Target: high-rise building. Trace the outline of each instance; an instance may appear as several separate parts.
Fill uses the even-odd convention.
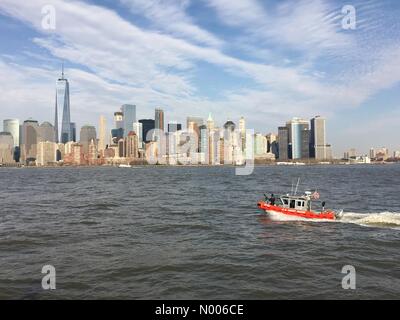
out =
[[[278,156],[279,160],[281,160],[285,161],[289,159],[289,134],[288,129],[285,125],[285,127],[279,127],[278,130],[278,151],[279,155]]]
[[[135,122],[133,125],[133,132],[135,132],[137,136],[138,143],[138,147],[139,149],[143,149],[144,148],[143,143],[143,127],[142,123],[138,122]]]
[[[319,160],[327,159],[326,140],[326,119],[320,116],[317,116],[311,119],[310,145],[310,157]]]
[[[38,131],[38,142],[44,141],[43,142],[49,141],[47,142],[54,142],[56,141],[55,130],[54,126],[48,122],[44,122],[39,126]]]
[[[126,139],[126,157],[135,159],[138,158],[138,153],[139,155],[138,148],[138,137],[136,133],[132,131],[128,133],[128,137]]]
[[[97,141],[96,129],[94,126],[86,125],[82,127],[80,133],[80,143],[83,147],[83,152],[86,156],[89,152],[89,146],[91,142],[91,140]]]
[[[3,131],[6,132],[10,133],[12,135],[14,143],[14,147],[18,147],[20,144],[20,138],[19,120],[17,119],[7,119],[3,121]]]
[[[207,120],[207,126],[208,130],[214,130],[215,124],[213,119],[212,118],[211,113],[209,113],[209,116]]]
[[[99,121],[99,136],[98,149],[99,151],[103,151],[106,149],[107,141],[107,124],[105,116],[101,115]]]
[[[187,129],[189,128],[189,124],[192,122],[196,124],[197,128],[204,124],[204,120],[200,117],[194,117],[191,116],[187,117]]]
[[[260,156],[266,154],[267,152],[267,138],[263,135],[260,133],[256,133],[254,139],[254,153],[256,156]]]
[[[68,80],[64,76],[64,68],[63,66],[62,74],[61,78],[57,80],[56,85],[56,91],[55,114],[55,120],[54,125],[56,137],[56,143],[60,142],[64,143],[72,141],[73,136],[71,130],[70,105],[70,95],[69,84]],[[60,117],[62,112],[62,118]]]
[[[30,119],[23,122],[22,129],[21,148],[21,157],[22,161],[28,162],[32,162],[36,160],[37,151],[38,135],[39,137],[38,130],[39,128],[38,121]]]
[[[38,166],[46,166],[55,163],[57,159],[56,158],[57,152],[58,146],[57,148],[57,143],[49,141],[43,140],[45,141],[40,141],[38,144],[37,157],[37,161],[36,161]]]
[[[121,110],[123,114],[123,121],[124,137],[128,137],[129,132],[133,130],[133,125],[136,121],[136,105],[124,104],[121,108]]]
[[[298,118],[294,118],[287,122],[286,125],[288,129],[289,145],[289,159],[301,159],[303,155],[302,152],[302,143],[303,139],[302,135],[303,135],[305,129],[309,129],[309,122]]]
[[[304,128],[302,131],[301,136],[301,158],[304,159],[309,159],[310,157],[310,131],[308,128]],[[326,159],[326,158],[327,157],[323,158]]]
[[[124,125],[123,116],[123,112],[119,111],[118,111],[114,113],[114,129],[123,129]]]
[[[168,132],[173,133],[179,131],[183,130],[182,129],[182,125],[179,123],[175,122],[172,122],[168,123]]]
[[[164,111],[162,109],[158,108],[156,108],[155,111],[155,129],[159,129],[163,131],[164,131]]]
[[[0,164],[9,164],[13,163],[14,158],[13,154],[14,144],[14,139],[11,133],[9,132],[0,132]]]
[[[246,123],[244,117],[241,117],[239,121],[239,125],[240,141],[241,151],[244,152],[245,152],[246,144]]]
[[[71,122],[71,129],[72,137],[71,141],[75,142],[77,141],[76,134],[76,124],[75,122]]]
[[[154,130],[155,128],[155,120],[151,119],[143,119],[138,122],[142,124],[143,134],[143,141],[146,143],[152,141],[152,135],[148,135],[149,131]]]

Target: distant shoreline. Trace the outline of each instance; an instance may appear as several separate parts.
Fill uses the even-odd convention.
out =
[[[140,164],[132,165],[129,167],[122,167],[118,164],[119,165],[82,165],[78,166],[68,165],[69,166],[64,165],[34,166],[27,166],[19,165],[21,166],[11,165],[0,165],[0,169],[8,169],[12,168],[17,169],[52,169],[83,168],[114,168],[123,169],[148,168],[215,168],[222,167],[239,168],[243,168],[246,166],[240,166],[225,164],[227,165],[219,165],[185,164],[176,165],[158,164]],[[322,163],[282,164],[280,165],[276,163],[258,164],[254,164],[254,167],[299,167],[322,166],[361,166],[359,165],[368,166],[377,166],[396,165],[400,164],[400,162],[377,162],[375,163]]]

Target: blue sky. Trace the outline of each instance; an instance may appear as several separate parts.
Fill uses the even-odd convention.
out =
[[[370,147],[388,146],[391,150],[400,150],[400,4],[397,0],[377,1],[368,0],[346,1],[316,0],[285,1],[259,0],[110,0],[94,1],[38,0],[0,0],[0,120],[14,117],[24,120],[31,117],[41,121],[53,121],[54,110],[55,81],[59,75],[61,62],[65,61],[66,73],[71,85],[71,117],[80,126],[87,123],[97,125],[100,114],[107,115],[111,124],[113,112],[125,103],[137,104],[139,118],[154,117],[154,107],[161,106],[166,111],[166,120],[176,120],[185,123],[186,115],[207,117],[210,111],[220,126],[228,119],[237,122],[242,115],[246,118],[248,127],[263,133],[276,132],[278,126],[293,117],[310,118],[315,115],[325,115],[328,120],[328,142],[333,144],[336,155],[340,155],[345,149],[355,147],[365,154]],[[343,5],[352,5],[356,10],[357,25],[355,31],[342,28]],[[47,30],[42,27],[42,7],[51,4],[56,10],[56,30]]]

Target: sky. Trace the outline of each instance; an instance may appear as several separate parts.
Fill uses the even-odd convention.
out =
[[[234,0],[83,0],[79,1],[55,0],[0,0],[0,120],[12,118],[54,122],[55,82],[60,75],[63,61],[71,92],[71,117],[78,127],[87,124],[98,125],[100,115],[106,115],[111,126],[113,113],[126,103],[137,105],[137,119],[154,118],[154,108],[164,108],[166,121],[178,121],[185,124],[187,116],[200,116],[207,119],[209,112],[220,126],[229,119],[237,123],[240,117],[245,116],[247,127],[262,133],[277,132],[277,128],[293,117],[309,119],[316,115],[327,117],[327,142],[332,144],[335,156],[341,156],[345,150],[355,147],[361,153],[367,153],[370,147],[388,147],[391,151],[400,149],[400,2],[396,0]],[[348,11],[342,11],[347,4],[355,9],[355,28],[342,27],[348,20]],[[55,10],[54,20],[49,19],[49,5]]]

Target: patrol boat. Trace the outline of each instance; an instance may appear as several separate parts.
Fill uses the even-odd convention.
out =
[[[273,217],[283,215],[290,220],[296,220],[300,218],[304,219],[325,220],[339,220],[343,215],[343,210],[337,210],[325,209],[325,201],[321,202],[319,208],[315,205],[320,197],[318,191],[312,192],[308,191],[301,195],[290,194],[282,195],[274,195],[272,194],[270,198],[265,196],[266,199],[258,202],[258,207]]]

